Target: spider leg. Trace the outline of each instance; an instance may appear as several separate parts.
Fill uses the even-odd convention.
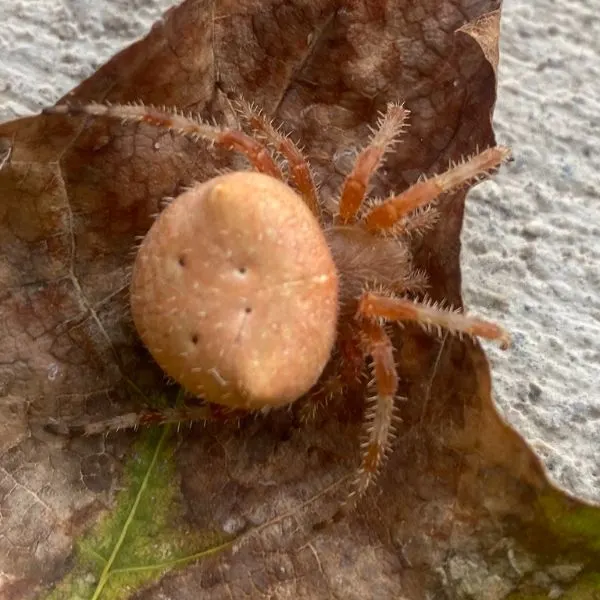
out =
[[[241,115],[253,130],[263,135],[267,142],[271,144],[287,160],[290,177],[308,206],[317,219],[321,220],[321,209],[315,183],[309,164],[298,146],[286,135],[282,133],[268,120],[264,116],[261,111],[245,101],[239,100],[238,107]]]
[[[393,423],[395,419],[395,407],[394,402],[398,385],[398,378],[394,359],[392,342],[382,325],[375,320],[363,319],[361,323],[366,345],[367,353],[371,356],[375,387],[375,395],[369,399],[371,403],[365,413],[365,439],[361,445],[362,455],[361,463],[351,496],[352,500],[358,499],[365,491],[376,476],[389,450],[395,434]]]
[[[66,435],[70,437],[82,435],[87,436],[129,429],[136,429],[142,426],[201,421],[215,420],[215,416],[208,405],[196,407],[186,407],[155,409],[147,408],[137,412],[128,413],[85,424],[70,424],[54,421],[46,425],[47,430],[58,435]]]
[[[159,109],[155,107],[139,104],[117,105],[108,105],[93,103],[88,105],[71,106],[66,104],[45,108],[42,114],[56,114],[77,116],[84,115],[119,120],[125,122],[133,121],[147,124],[162,130],[171,131],[177,134],[197,141],[201,139],[217,144],[230,150],[234,150],[244,155],[260,173],[264,173],[278,179],[283,180],[283,176],[279,168],[264,145],[241,131],[225,129],[207,124],[193,116],[181,114],[177,110]]]
[[[344,390],[340,377],[336,374],[332,374],[324,378],[318,386],[316,390],[310,394],[302,405],[299,412],[299,417],[301,422],[306,424],[314,422],[325,410],[333,399],[342,395]]]
[[[468,316],[450,308],[445,308],[431,302],[418,302],[407,299],[389,297],[366,291],[359,300],[358,314],[368,318],[382,318],[395,321],[407,321],[416,323],[428,330],[434,328],[440,331],[444,329],[453,334],[484,338],[498,341],[503,349],[507,349],[510,345],[510,335],[503,329],[494,323],[475,317]]]
[[[358,388],[364,376],[364,353],[362,345],[361,330],[353,324],[344,323],[340,328],[336,342],[336,355],[333,360],[334,369],[322,380],[301,410],[301,419],[305,422],[314,421],[318,414],[335,398],[342,398],[347,393]]]
[[[364,216],[363,221],[369,231],[378,232],[394,227],[400,219],[419,208],[429,205],[437,199],[440,195],[458,188],[471,180],[476,180],[486,175],[509,157],[510,153],[509,148],[498,146],[488,149],[469,158],[460,164],[452,167],[443,173],[423,181],[418,181],[401,194],[392,196],[379,205],[372,209]]]
[[[386,152],[391,148],[404,127],[409,111],[399,104],[390,103],[385,114],[380,117],[377,128],[374,132],[369,143],[359,154],[352,170],[345,180],[342,188],[339,205],[339,223],[348,224],[353,223],[365,197],[370,178],[377,171]]]
[[[188,425],[199,422],[223,422],[239,420],[248,414],[245,410],[230,410],[213,404],[204,404],[199,406],[182,406],[170,408],[146,408],[138,412],[128,413],[89,423],[81,424],[70,424],[56,421],[52,421],[45,425],[45,429],[51,433],[72,437],[77,436],[88,436],[147,426],[171,424]]]

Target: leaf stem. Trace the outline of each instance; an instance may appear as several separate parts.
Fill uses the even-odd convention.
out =
[[[135,515],[140,502],[146,490],[150,476],[153,471],[165,441],[167,438],[171,428],[169,425],[164,428],[153,455],[152,460],[145,474],[130,511],[118,539],[108,560],[101,574],[94,593],[91,600],[97,600],[102,592],[112,573],[111,568],[122,546]]]
[[[150,570],[169,569],[179,565],[194,561],[218,553],[227,549],[235,544],[238,538],[235,538],[216,546],[211,547],[193,554],[161,563],[160,563],[115,569],[112,572],[113,574],[139,572]]]

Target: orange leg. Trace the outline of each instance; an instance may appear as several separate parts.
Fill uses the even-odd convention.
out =
[[[209,125],[191,116],[186,116],[174,110],[160,110],[151,106],[137,105],[114,105],[91,104],[79,106],[60,105],[43,109],[43,114],[57,114],[78,116],[85,115],[113,119],[125,122],[131,121],[140,122],[187,137],[195,141],[202,139],[212,142],[245,155],[258,171],[279,179],[283,179],[282,173],[264,145],[240,131],[230,130],[224,130],[218,127]]]
[[[503,349],[507,349],[510,345],[510,338],[507,332],[496,324],[474,317],[467,316],[455,310],[440,307],[434,303],[421,303],[406,299],[394,298],[367,292],[362,295],[359,304],[358,311],[361,316],[372,318],[382,318],[394,321],[409,321],[419,324],[428,330],[435,328],[440,332],[442,328],[453,334],[460,335],[464,334],[498,341]]]
[[[361,445],[362,459],[355,485],[351,498],[355,500],[362,495],[377,475],[379,470],[385,459],[395,435],[393,423],[396,418],[394,401],[397,392],[398,380],[393,354],[393,345],[383,327],[373,320],[365,319],[361,321],[362,330],[365,340],[367,352],[372,358],[372,367],[375,385],[375,395],[368,400],[372,402],[365,412],[365,439]]]
[[[259,142],[239,131],[224,131],[218,134],[215,141],[219,144],[231,150],[235,150],[245,155],[248,159],[259,172],[269,175],[280,180],[284,180],[281,171],[265,147]]]
[[[344,224],[350,224],[354,221],[366,194],[369,181],[380,165],[386,151],[390,149],[403,128],[409,112],[400,105],[392,103],[388,105],[387,112],[380,118],[377,129],[374,133],[368,146],[363,149],[359,155],[350,174],[346,177],[341,193],[339,207],[339,223]]]
[[[327,376],[317,387],[301,410],[301,420],[308,422],[313,421],[322,409],[334,398],[340,398],[350,391],[356,389],[364,378],[364,354],[360,332],[357,328],[350,325],[344,325],[340,329],[336,343],[336,355],[334,359],[334,367],[331,375]]]
[[[510,152],[507,148],[498,146],[491,148],[471,157],[461,164],[450,168],[445,172],[428,180],[417,182],[401,194],[393,196],[371,210],[364,218],[364,222],[368,230],[376,232],[394,227],[400,219],[419,208],[429,205],[441,195],[457,188],[472,180],[481,178],[497,167],[509,157]]]
[[[267,142],[271,144],[287,160],[290,176],[305,202],[316,217],[320,220],[321,210],[316,187],[309,165],[298,146],[287,136],[283,134],[272,125],[259,110],[244,101],[240,101],[238,105],[242,116],[253,130],[263,135]]]

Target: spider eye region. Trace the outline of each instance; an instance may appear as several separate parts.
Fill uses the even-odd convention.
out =
[[[240,408],[259,408],[290,403],[306,393],[317,381],[330,357],[335,339],[338,310],[338,274],[328,245],[319,222],[295,191],[277,179],[259,173],[236,172],[214,178],[190,188],[168,205],[145,236],[135,260],[130,293],[133,319],[140,337],[162,369],[190,392],[217,403]]]

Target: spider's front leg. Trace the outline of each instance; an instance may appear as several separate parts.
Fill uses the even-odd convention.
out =
[[[510,345],[510,336],[505,330],[496,324],[479,318],[466,315],[457,310],[442,307],[432,302],[418,302],[407,299],[390,297],[366,291],[360,299],[358,311],[360,315],[370,318],[381,318],[393,321],[415,322],[428,330],[435,329],[439,332],[443,329],[453,334],[459,335],[465,335],[498,341],[502,349],[507,349]]]
[[[381,232],[394,228],[400,220],[421,208],[432,204],[443,194],[457,189],[471,181],[476,181],[500,166],[510,155],[509,148],[498,146],[488,149],[469,158],[460,164],[453,166],[444,172],[427,180],[419,181],[400,194],[392,196],[368,212],[363,219],[366,228],[374,233]]]

